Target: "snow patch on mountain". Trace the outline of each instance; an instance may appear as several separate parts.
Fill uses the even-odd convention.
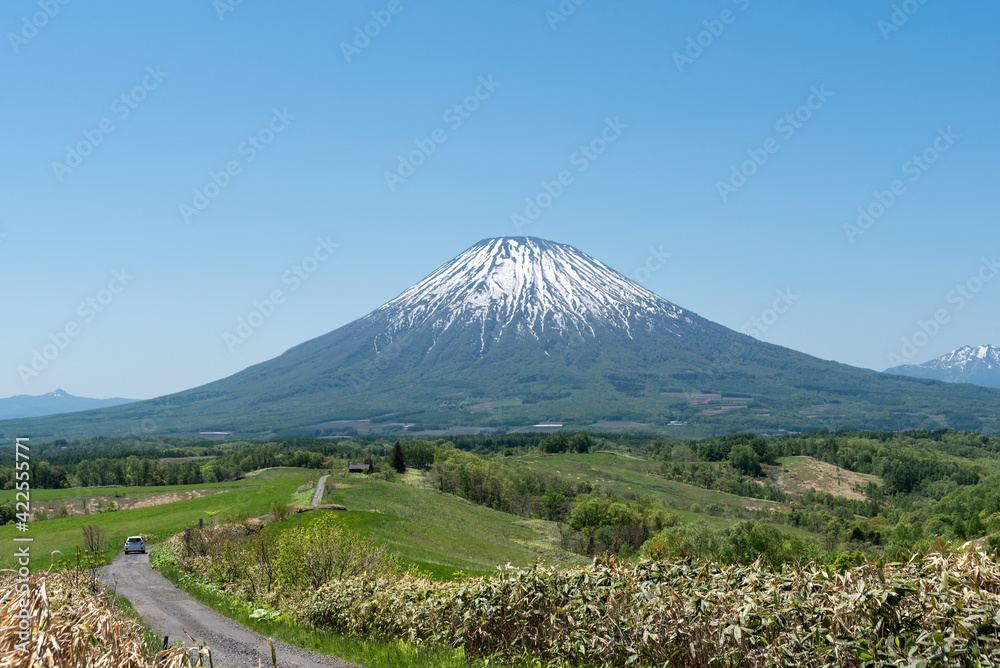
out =
[[[992,387],[1000,387],[1000,348],[991,345],[963,346],[962,347],[922,364],[905,365],[887,369],[886,373],[891,373],[940,380],[948,382],[967,382]]]
[[[598,326],[616,328],[631,338],[638,327],[665,328],[679,336],[682,322],[691,322],[685,311],[586,254],[570,246],[531,237],[500,237],[479,242],[371,314],[368,318],[385,318],[390,336],[429,324],[438,336],[456,326],[474,326],[481,331],[482,351],[507,334],[538,339],[552,335],[595,336]]]
[[[981,345],[979,346],[966,346],[936,358],[920,366],[942,369],[953,369],[963,371],[972,365],[984,365],[986,369],[1000,368],[1000,348],[990,345]]]

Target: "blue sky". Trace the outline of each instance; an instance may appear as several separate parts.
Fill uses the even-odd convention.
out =
[[[758,0],[490,3],[397,1],[264,3],[257,0],[154,3],[11,0],[0,5],[1,126],[0,269],[5,287],[0,396],[64,390],[83,396],[150,398],[224,377],[370,312],[481,238],[521,233],[573,244],[679,305],[728,326],[820,357],[880,370],[896,358],[920,363],[962,345],[998,343],[997,182],[1000,5],[984,0],[953,4],[937,0],[765,3]],[[544,188],[565,171],[572,177],[554,199]],[[236,330],[256,310],[255,326]]]

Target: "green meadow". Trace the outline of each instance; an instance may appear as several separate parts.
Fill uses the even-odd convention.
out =
[[[46,568],[51,562],[51,553],[58,551],[60,560],[74,560],[77,546],[82,546],[82,526],[93,525],[104,529],[110,544],[105,553],[109,558],[120,551],[127,535],[152,534],[161,540],[188,527],[197,525],[199,519],[209,523],[214,516],[240,515],[257,516],[267,514],[274,503],[294,503],[297,491],[307,480],[315,479],[317,471],[305,469],[285,469],[273,474],[235,482],[163,487],[78,488],[57,490],[36,490],[31,493],[32,506],[54,500],[71,504],[83,498],[96,496],[107,497],[147,494],[151,495],[206,490],[213,493],[202,497],[127,510],[122,510],[29,522],[28,532],[19,531],[15,525],[0,526],[0,541],[13,546],[12,538],[31,537],[32,568]],[[0,555],[0,567],[10,567],[15,562],[12,549]],[[13,497],[14,491],[5,493]]]
[[[389,546],[407,562],[418,566],[438,578],[447,579],[462,571],[467,574],[485,574],[505,564],[528,566],[536,560],[573,564],[588,563],[589,559],[561,549],[558,526],[553,522],[521,518],[473,504],[456,496],[440,493],[430,487],[428,473],[410,471],[390,482],[363,475],[331,475],[324,501],[346,506],[350,511],[337,514],[344,524],[373,536],[381,543]]]

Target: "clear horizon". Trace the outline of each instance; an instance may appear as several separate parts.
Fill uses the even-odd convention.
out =
[[[0,397],[46,394],[59,388],[79,397],[149,399],[223,378],[364,316],[482,238],[529,235],[572,245],[681,307],[720,324],[814,356],[881,371],[894,362],[921,363],[963,346],[995,345],[1000,291],[994,183],[1000,136],[995,119],[1000,45],[992,35],[1000,7],[983,1],[954,5],[916,0],[782,7],[746,0],[669,7],[646,0],[624,7],[594,0],[554,0],[526,8],[384,0],[333,6],[313,0],[282,7],[221,0],[174,6],[136,6],[115,0],[97,6],[63,0],[17,0],[0,7],[3,48],[6,211],[0,222],[0,259],[9,296]],[[282,299],[246,337],[238,336],[238,323],[278,292]],[[31,362],[48,345],[44,364]]]

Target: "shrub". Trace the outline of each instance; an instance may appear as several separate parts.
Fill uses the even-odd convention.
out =
[[[109,543],[106,536],[106,532],[100,527],[92,525],[81,526],[84,549],[89,552],[94,553],[101,553],[109,547]]]
[[[340,526],[333,514],[325,514],[310,523],[276,531],[273,526],[263,530],[245,524],[189,529],[174,537],[157,550],[156,560],[170,560],[180,570],[207,579],[215,579],[235,597],[273,607],[284,601],[290,604],[300,600],[304,591],[314,591],[331,580],[357,577],[376,578],[400,573],[398,561],[385,547],[376,545],[373,539],[353,533]]]
[[[704,507],[705,512],[712,516],[716,517],[724,515],[726,510],[723,506],[717,503],[710,503]]]
[[[270,512],[270,521],[279,521],[290,515],[294,512],[289,504],[281,502],[274,503]]]
[[[386,548],[375,544],[374,539],[350,532],[338,525],[336,518],[327,513],[308,525],[294,527],[281,533],[276,564],[278,579],[286,591],[315,590],[331,581],[360,576],[375,578],[398,572],[398,561]]]
[[[816,563],[779,570],[761,567],[643,561],[630,567],[609,556],[596,559],[591,567],[562,570],[536,565],[529,570],[507,569],[492,577],[441,583],[410,577],[355,578],[331,582],[309,595],[295,613],[301,621],[346,634],[423,643],[447,643],[504,665],[528,652],[540,665],[547,661],[565,665],[621,665],[691,667],[726,666],[877,667],[921,665],[990,666],[1000,651],[1000,639],[993,625],[1000,611],[1000,567],[983,553],[948,556],[936,554],[904,563],[865,563],[838,574]]]

